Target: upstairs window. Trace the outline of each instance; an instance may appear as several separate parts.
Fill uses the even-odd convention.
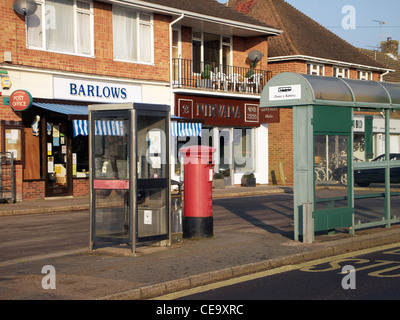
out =
[[[372,80],[372,72],[359,70],[357,72],[357,76],[359,80]]]
[[[153,17],[149,14],[141,13],[124,8],[113,6],[113,43],[114,59],[122,61],[146,63],[153,63]]]
[[[37,9],[34,14],[26,17],[27,41],[27,47],[33,49],[39,49],[57,52],[93,56],[94,49],[93,38],[93,5],[91,1],[75,0],[45,0],[41,1],[37,1]]]
[[[334,77],[343,78],[349,78],[349,69],[345,68],[337,67],[333,67],[333,75]]]
[[[324,76],[324,65],[314,64],[307,64],[307,74],[320,76]]]
[[[208,64],[214,69],[222,66],[226,67],[232,65],[232,38],[215,34],[205,33],[197,31],[193,31],[192,36],[192,48],[193,68],[193,72],[198,72],[202,71],[202,66]]]

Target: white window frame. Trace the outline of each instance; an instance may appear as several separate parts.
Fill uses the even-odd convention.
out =
[[[116,58],[114,53],[114,61],[118,61],[132,63],[145,64],[150,65],[154,65],[154,18],[152,13],[139,11],[125,7],[113,5],[113,8],[124,9],[133,13],[136,13],[136,44],[135,42],[136,49],[136,53],[137,59],[124,59]],[[140,40],[140,26],[142,25],[150,26],[150,31],[151,37],[150,44],[151,42],[150,55],[150,61],[142,61],[141,55]],[[150,17],[149,21],[141,20],[140,17],[142,14]],[[113,25],[113,37],[114,35],[114,23]],[[115,41],[113,44],[113,51],[114,49]],[[114,20],[114,14],[113,17]]]
[[[325,66],[320,64],[307,63],[307,70],[308,74],[313,75],[324,76],[325,74]]]
[[[42,35],[41,40],[41,46],[28,45],[28,24],[27,26],[28,19],[26,19],[25,27],[26,31],[26,47],[29,49],[41,50],[51,52],[74,55],[94,57],[94,29],[93,6],[93,0],[72,0],[74,9],[74,52],[53,50],[47,49],[46,38],[46,24],[49,24],[48,17],[46,14],[49,14],[50,10],[46,10],[46,0],[35,0],[35,2],[41,6],[40,18],[41,22],[41,31]],[[78,52],[78,31],[77,27],[78,21],[78,13],[84,13],[89,15],[90,23],[90,54],[87,54]],[[89,10],[82,9],[77,7],[77,1],[87,3],[91,6]]]
[[[333,68],[333,75],[334,77],[343,78],[349,78],[350,76],[350,70],[347,68],[335,66]]]
[[[216,34],[212,33],[212,34],[220,37],[219,56],[219,60],[222,65],[223,57],[223,46],[229,46],[230,48],[230,55],[229,59],[232,65],[233,59],[233,37],[228,35]],[[201,41],[201,63],[204,63],[204,32],[197,30],[192,30],[192,44],[194,40],[195,41]],[[201,37],[196,37],[194,33],[201,34]],[[225,42],[224,40],[225,38],[229,38],[229,42]],[[211,34],[210,32],[206,32],[206,33]]]
[[[372,82],[372,72],[370,71],[361,70],[357,70],[357,76],[359,80],[371,80]]]

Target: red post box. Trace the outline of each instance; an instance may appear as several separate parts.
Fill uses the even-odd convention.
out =
[[[213,233],[212,190],[213,172],[213,168],[214,164],[212,158],[213,153],[217,149],[207,146],[191,146],[181,148],[180,151],[184,157],[184,215],[182,223],[183,238],[200,237],[211,237]]]

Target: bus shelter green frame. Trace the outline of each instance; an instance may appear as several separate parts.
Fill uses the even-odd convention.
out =
[[[305,236],[304,231],[306,227],[302,221],[311,221],[311,233],[313,242],[315,231],[330,231],[347,226],[352,234],[358,229],[383,225],[388,228],[394,223],[400,222],[400,218],[391,216],[391,196],[400,195],[390,190],[390,168],[400,167],[400,160],[390,161],[390,112],[400,110],[400,83],[395,83],[370,81],[308,75],[286,72],[274,76],[263,89],[260,100],[260,108],[293,108],[293,129],[294,203],[294,239],[298,242],[300,234]],[[330,210],[326,212],[323,225],[318,225],[316,210],[314,167],[314,142],[317,134],[343,134],[349,137],[347,158],[348,176],[348,206],[344,213],[342,208],[335,209],[332,205]],[[384,113],[385,119],[385,161],[373,162],[353,162],[353,119],[354,111],[378,111]],[[385,191],[380,193],[364,195],[354,195],[354,170],[385,168]],[[354,217],[354,200],[368,197],[373,198],[383,196],[385,200],[384,217],[379,221],[355,224]],[[333,202],[342,200],[333,198],[323,200]]]

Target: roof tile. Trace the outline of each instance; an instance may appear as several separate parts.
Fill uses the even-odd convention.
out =
[[[289,4],[282,0],[257,0],[247,13],[256,19],[274,25],[284,31],[281,35],[269,38],[269,43],[268,56],[273,57],[297,55],[301,55],[314,57],[381,68],[385,68],[385,66],[369,57],[347,42]],[[248,0],[230,0],[229,5],[234,8],[240,3]]]

